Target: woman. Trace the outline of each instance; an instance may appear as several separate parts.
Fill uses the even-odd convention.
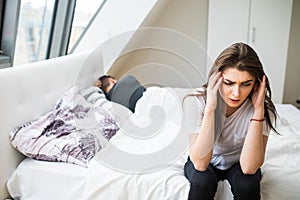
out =
[[[230,184],[234,199],[260,199],[260,183],[261,175],[260,168],[264,161],[266,146],[270,129],[275,131],[272,121],[276,120],[276,110],[271,100],[271,89],[261,63],[255,51],[249,46],[243,43],[236,43],[224,50],[217,58],[209,74],[209,80],[197,94],[189,95],[184,101],[185,119],[192,137],[189,152],[189,157],[184,168],[185,175],[190,182],[190,186],[189,199],[213,199],[217,189],[217,184],[219,180],[227,180]]]

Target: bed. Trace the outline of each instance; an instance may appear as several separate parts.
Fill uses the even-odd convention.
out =
[[[137,104],[135,113],[131,113],[122,107],[112,107],[112,113],[118,120],[119,129],[106,145],[93,156],[85,166],[74,163],[43,161],[24,157],[11,146],[8,135],[18,126],[43,115],[53,108],[58,99],[67,91],[74,86],[89,87],[103,71],[98,62],[87,61],[90,53],[68,56],[0,71],[0,84],[2,95],[0,106],[1,133],[0,138],[1,146],[0,181],[1,185],[0,198],[11,197],[15,199],[86,199],[90,200],[99,199],[175,199],[187,199],[189,184],[183,174],[183,166],[187,157],[187,139],[183,133],[181,125],[182,112],[180,103],[185,95],[190,92],[192,88],[163,87],[149,86]],[[272,132],[268,141],[266,160],[262,168],[261,194],[263,200],[300,199],[300,173],[300,142],[300,111],[293,105],[275,104],[280,116],[277,125],[277,129],[281,134],[280,136]],[[221,200],[232,199],[229,183],[225,182],[219,182],[216,199]]]

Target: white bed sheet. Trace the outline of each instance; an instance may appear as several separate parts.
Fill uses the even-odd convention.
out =
[[[282,135],[278,135],[273,132],[270,134],[267,146],[266,156],[264,164],[262,168],[261,193],[264,200],[279,200],[283,199],[296,200],[300,200],[300,190],[299,192],[300,184],[300,112],[295,106],[284,104],[277,104],[276,108],[279,114],[279,119],[277,125],[277,131]]]
[[[282,125],[277,125],[280,127],[287,125],[289,125],[295,129],[295,131],[299,133],[300,129],[300,110],[294,106],[290,104],[276,104],[275,106],[279,114],[280,115],[278,116],[283,118]]]
[[[77,199],[83,199],[82,194],[84,189],[87,172],[87,168],[79,166],[74,164],[53,162],[41,161],[34,160],[29,158],[25,158],[11,176],[7,184],[7,188],[12,198],[16,199],[29,200],[49,200],[62,199],[66,200]]]

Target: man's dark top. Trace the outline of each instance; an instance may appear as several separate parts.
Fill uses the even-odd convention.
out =
[[[107,99],[109,100],[123,105],[130,109],[133,113],[135,111],[135,107],[137,102],[142,96],[144,91],[146,90],[135,77],[131,76],[126,76],[117,82],[111,89],[107,95]]]

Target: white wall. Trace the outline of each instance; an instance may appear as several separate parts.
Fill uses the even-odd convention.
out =
[[[113,57],[119,54],[127,43],[132,35],[133,31],[134,30],[140,27],[141,24],[149,13],[153,7],[157,2],[157,0],[125,0],[127,1],[119,0],[108,0],[100,11],[95,18],[90,27],[89,27],[80,41],[76,46],[73,53],[79,53],[88,51],[92,51],[98,47],[102,45],[108,45],[110,38],[117,37],[124,32],[127,38],[122,37],[122,41],[114,44],[114,51],[105,51],[103,57],[103,61],[106,63],[109,58]]]
[[[126,73],[135,74],[142,83],[151,85],[156,84],[181,87],[191,86],[196,87],[201,85],[204,81],[206,73],[206,52],[207,30],[207,14],[208,0],[194,0],[184,1],[176,0],[174,1],[168,0],[159,1],[162,5],[156,5],[149,14],[142,25],[142,27],[146,27],[163,28],[161,35],[154,37],[150,34],[144,38],[151,43],[158,48],[147,49],[145,48],[134,51],[131,51],[118,59],[109,72],[119,78]],[[165,49],[158,49],[159,44]],[[157,83],[156,80],[163,80],[163,82]]]

